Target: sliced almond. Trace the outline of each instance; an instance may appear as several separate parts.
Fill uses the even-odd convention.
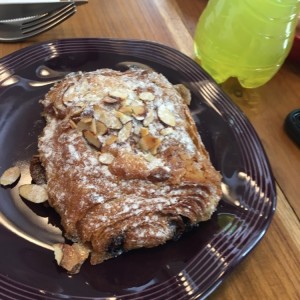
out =
[[[90,129],[96,136],[97,134],[96,119],[95,121],[94,117],[91,122]]]
[[[133,112],[132,106],[130,105],[126,106],[122,106],[119,110],[119,112],[120,112],[127,115],[131,115]]]
[[[69,105],[70,107],[73,103],[73,99],[74,101],[73,97],[66,97],[64,96],[62,100],[63,104],[68,107]]]
[[[134,128],[133,126],[133,131],[134,135],[139,136],[140,136],[141,128],[142,128],[142,124],[141,124],[137,122],[136,121]]]
[[[59,243],[53,245],[54,255],[58,265],[62,267],[72,274],[75,274],[79,272],[81,266],[88,257],[90,252],[89,248],[79,243],[75,243],[72,245],[71,245]]]
[[[76,107],[74,109],[73,107],[70,113],[70,117],[74,117],[81,116],[79,115],[83,112],[84,108]]]
[[[133,99],[131,103],[131,106],[144,106],[145,105],[144,101],[143,101],[139,99]]]
[[[103,164],[108,165],[112,163],[114,159],[114,156],[110,153],[101,153],[99,156],[99,161]]]
[[[117,141],[118,137],[116,135],[112,135],[108,137],[105,141],[105,145],[109,146],[113,144],[113,143]]]
[[[133,115],[135,119],[139,121],[143,121],[145,117],[144,115]]]
[[[148,162],[152,162],[155,158],[151,153],[148,153],[144,155],[144,157]]]
[[[124,142],[130,137],[132,128],[132,123],[131,121],[127,123],[123,126],[123,128],[119,131],[118,136],[118,140],[116,140],[120,143]]]
[[[76,124],[78,130],[81,131],[85,130],[89,130],[91,126],[91,123],[87,123],[81,120]]]
[[[93,146],[97,149],[100,149],[101,147],[101,143],[98,138],[96,134],[95,135],[92,131],[88,130],[83,130],[82,132],[84,137],[88,143],[89,144]]]
[[[119,109],[119,113],[120,112],[127,115],[133,115],[135,118],[139,116],[143,116],[146,112],[146,109],[144,105],[131,105],[129,106],[124,106]]]
[[[86,103],[81,101],[76,103],[73,105],[80,108],[85,108],[86,107]]]
[[[108,129],[107,130],[107,126],[103,123],[99,121],[95,121],[96,125],[96,130],[97,134],[102,135],[106,134]]]
[[[143,121],[143,125],[147,127],[154,121],[154,112],[151,108],[151,110],[149,110],[146,116]]]
[[[143,100],[144,101],[153,101],[155,99],[155,95],[153,93],[149,92],[141,92],[139,95],[139,99]]]
[[[109,104],[114,104],[119,102],[120,100],[120,98],[116,98],[108,96],[105,96],[102,100],[104,103]]]
[[[62,101],[65,106],[68,106],[72,105],[73,100],[74,102],[74,97],[72,97],[72,93],[73,95],[75,91],[75,89],[74,85],[70,85],[65,91],[63,96]]]
[[[146,109],[144,105],[135,105],[137,106],[132,106],[132,110],[134,115],[136,116],[140,116],[145,114],[146,113]]]
[[[46,188],[42,185],[32,184],[26,184],[19,187],[19,193],[21,197],[25,198],[25,199],[34,203],[40,203],[44,202],[48,200],[48,196]]]
[[[64,92],[65,97],[66,96],[70,96],[71,93],[72,95],[75,91],[75,87],[73,83],[68,83],[69,85]]]
[[[88,78],[84,77],[80,77],[78,81],[79,81],[80,88],[80,92],[83,94],[86,94],[88,91],[90,86]]]
[[[71,128],[76,129],[77,128],[77,124],[71,119],[69,121]]]
[[[122,101],[122,105],[124,106],[128,106],[132,104],[133,99],[132,99],[128,97],[129,98],[127,98]]]
[[[56,261],[58,265],[60,265],[63,257],[63,244],[59,243],[55,244],[54,243],[53,247],[55,258]]]
[[[111,115],[110,119],[104,119],[103,122],[108,128],[115,129],[121,129],[123,124],[121,122],[118,118],[113,115]]]
[[[150,150],[151,154],[156,155],[157,153],[157,151],[160,145],[161,141],[159,140],[157,144],[152,148]]]
[[[122,128],[122,124],[121,122],[114,114],[107,111],[95,105],[94,108],[94,115],[96,119],[96,120],[100,121],[105,124],[108,128],[115,129],[120,129]]]
[[[190,105],[191,101],[191,93],[189,89],[187,88],[182,84],[178,84],[174,86],[175,88],[179,93],[182,97],[183,99],[185,104]]]
[[[141,127],[140,130],[140,134],[142,137],[148,135],[149,133],[149,129],[145,127]]]
[[[146,114],[146,110],[145,106],[138,105],[136,106],[132,106],[133,108],[133,114],[132,114],[135,119],[140,121],[144,120]]]
[[[115,90],[114,91],[110,91],[109,94],[110,97],[122,100],[126,99],[128,96],[128,95],[125,91],[121,91]]]
[[[65,110],[65,106],[60,103],[59,101],[55,101],[54,104],[53,109],[56,114],[56,115],[60,115],[62,111],[63,112]]]
[[[87,124],[92,122],[93,118],[91,117],[82,117],[81,119],[81,123],[82,122]]]
[[[164,128],[160,130],[160,134],[164,136],[166,136],[172,134],[174,131],[175,130],[171,127],[166,127],[168,128]]]
[[[118,110],[115,114],[117,118],[119,118],[122,124],[126,124],[128,122],[132,120],[132,116],[131,118],[130,116],[119,111]]]
[[[15,167],[8,168],[8,169],[4,171],[0,178],[0,184],[4,186],[6,186],[14,184],[18,179],[21,175],[21,172],[19,167],[15,166]]]
[[[132,135],[132,138],[135,144],[138,144],[139,142],[140,137],[136,135]]]
[[[98,105],[94,104],[96,105],[93,105],[94,117],[97,119],[98,118],[100,113],[103,109]]]
[[[169,109],[164,106],[159,106],[157,112],[158,112],[158,116],[161,121],[165,124],[171,126],[175,126],[176,124],[175,116],[174,115]]]
[[[146,151],[150,151],[151,153],[155,155],[157,152],[158,147],[159,147],[161,142],[160,139],[151,135],[147,135],[145,136],[144,136],[140,139],[139,144],[142,150]]]

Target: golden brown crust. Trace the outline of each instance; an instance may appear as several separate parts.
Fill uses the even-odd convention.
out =
[[[39,141],[39,151],[41,160],[46,172],[50,205],[60,214],[66,235],[74,241],[79,241],[91,247],[91,263],[95,264],[126,251],[136,248],[157,246],[178,235],[184,226],[183,218],[188,220],[191,225],[209,219],[216,208],[221,194],[220,176],[211,163],[186,104],[188,100],[182,97],[182,87],[176,88],[162,75],[152,71],[133,69],[123,73],[103,68],[94,72],[71,74],[53,87],[42,102],[45,108],[44,115],[48,123]],[[184,97],[188,97],[185,90]]]

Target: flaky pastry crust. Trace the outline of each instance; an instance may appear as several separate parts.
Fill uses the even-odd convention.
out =
[[[162,75],[150,70],[133,69],[123,72],[106,69],[101,69],[93,72],[72,73],[53,87],[42,101],[47,124],[39,141],[39,155],[46,174],[49,203],[60,215],[66,237],[89,248],[91,256],[91,263],[96,264],[129,250],[144,247],[154,247],[182,234],[186,227],[209,219],[216,208],[221,194],[221,177],[212,164],[201,140],[187,105],[190,101],[190,94],[183,85],[173,85]]]

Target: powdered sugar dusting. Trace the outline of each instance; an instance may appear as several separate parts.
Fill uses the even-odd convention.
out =
[[[195,175],[195,165],[200,166],[202,159],[188,127],[184,101],[171,83],[164,77],[154,72],[146,72],[139,70],[122,73],[106,69],[86,73],[72,73],[57,87],[53,87],[42,103],[51,113],[47,114],[47,125],[39,141],[39,150],[47,175],[50,204],[60,213],[67,234],[75,239],[81,238],[92,243],[94,248],[101,249],[103,243],[110,243],[110,237],[122,233],[131,236],[131,247],[154,246],[163,243],[174,235],[176,226],[170,225],[170,216],[185,216],[195,223],[203,217],[203,207],[210,207],[212,213],[217,200],[212,200],[208,203],[200,204],[199,198],[208,198],[209,192],[202,189],[205,182],[202,177],[202,169]],[[99,141],[101,147],[93,146],[84,135],[84,131],[78,129],[79,120],[84,118],[87,125],[94,120],[93,127],[88,127]],[[162,105],[175,118],[175,126],[163,120],[157,112]],[[99,156],[104,153],[110,153],[111,161],[100,161]],[[189,184],[184,176],[187,172],[194,173],[194,179]],[[139,95],[143,92],[150,93],[151,98],[143,100]],[[145,135],[155,147],[142,142]],[[100,133],[97,122],[103,123],[106,127]],[[129,123],[129,133],[122,129]],[[112,97],[105,102],[104,97]],[[112,94],[121,96],[113,98]],[[120,129],[123,134],[120,139]]]

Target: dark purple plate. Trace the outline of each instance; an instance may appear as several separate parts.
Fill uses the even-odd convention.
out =
[[[66,39],[37,44],[21,50],[0,59],[0,134],[1,146],[0,173],[12,165],[20,165],[23,175],[17,185],[11,189],[0,188],[1,223],[0,228],[0,295],[6,299],[152,299],[196,299],[205,298],[222,282],[227,274],[248,254],[264,235],[275,211],[276,199],[275,185],[266,155],[252,126],[243,114],[226,96],[218,86],[194,61],[177,51],[166,46],[146,41],[103,39]],[[211,220],[201,223],[198,227],[187,233],[178,241],[171,241],[160,247],[133,251],[95,266],[85,263],[78,275],[70,276],[56,266],[50,245],[62,239],[57,216],[52,209],[39,205],[30,204],[18,196],[18,185],[30,182],[28,163],[32,155],[37,152],[37,139],[44,125],[39,101],[54,82],[73,71],[88,71],[106,67],[117,69],[124,69],[133,64],[151,68],[162,73],[173,83],[184,83],[192,92],[191,110],[204,143],[209,151],[213,164],[222,173],[224,195]]]

